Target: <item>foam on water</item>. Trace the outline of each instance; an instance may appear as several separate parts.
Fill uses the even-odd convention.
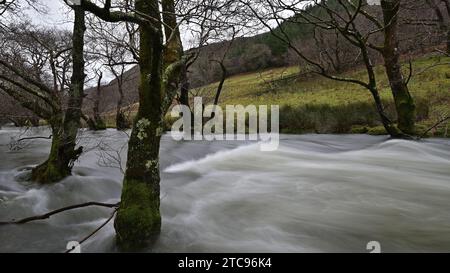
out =
[[[162,181],[161,189],[163,225],[161,237],[154,247],[146,251],[163,252],[316,252],[339,251],[364,252],[368,241],[380,241],[383,251],[450,251],[450,142],[446,140],[433,140],[414,142],[367,136],[306,135],[302,136],[282,136],[280,150],[273,152],[261,152],[257,143],[245,142],[174,142],[167,135],[162,139],[161,158]],[[122,174],[119,169],[99,165],[99,142],[106,143],[111,150],[121,150],[121,158],[126,161],[126,149],[121,149],[126,142],[125,134],[111,130],[101,133],[82,132],[80,140],[87,150],[74,169],[74,175],[57,184],[49,186],[37,186],[18,178],[28,171],[23,169],[44,160],[50,144],[49,140],[38,140],[21,151],[10,152],[6,145],[18,130],[1,130],[0,135],[0,149],[2,157],[0,164],[0,221],[28,216],[64,206],[88,201],[117,202],[120,197]],[[0,227],[0,251],[64,251],[67,242],[83,238],[109,217],[111,210],[100,208],[88,208],[63,214],[46,221],[15,227]],[[83,251],[114,251],[114,230],[111,223],[83,247]]]

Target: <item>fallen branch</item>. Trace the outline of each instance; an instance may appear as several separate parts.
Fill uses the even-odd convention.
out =
[[[80,245],[87,241],[87,240],[93,236],[109,223],[114,217],[118,210],[118,208],[116,208],[109,218],[101,225],[91,233],[80,241],[79,242]],[[75,250],[75,247],[71,248],[73,249],[69,249],[64,253],[69,253],[74,250]]]
[[[15,142],[19,142],[27,140],[42,139],[51,139],[52,137],[52,135],[51,135],[47,137],[38,136],[34,137],[30,137],[22,138],[19,139]]]
[[[34,221],[49,219],[52,216],[59,213],[71,210],[88,207],[93,206],[103,207],[110,208],[118,208],[120,204],[121,203],[111,204],[102,203],[94,202],[89,202],[87,203],[79,204],[66,207],[55,210],[42,215],[34,216],[15,221],[14,218],[12,221],[6,222],[0,222],[0,225],[18,225],[28,223]]]
[[[443,123],[448,120],[450,120],[450,116],[448,116],[440,120],[434,125],[424,132],[422,136],[420,137],[423,138],[429,133],[429,132],[437,127]]]

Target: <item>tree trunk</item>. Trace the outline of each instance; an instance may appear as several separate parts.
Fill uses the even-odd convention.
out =
[[[115,222],[115,227],[117,235],[117,242],[120,248],[127,250],[131,250],[142,247],[148,243],[160,233],[161,224],[160,207],[160,186],[159,157],[160,139],[163,131],[162,127],[163,119],[162,107],[163,97],[163,90],[161,86],[163,62],[162,58],[163,50],[162,42],[163,36],[161,31],[154,32],[149,26],[143,24],[140,28],[140,66],[139,107],[130,138],[127,163],[127,169],[124,177],[121,204]],[[136,0],[136,10],[153,18],[159,18],[158,0]]]
[[[75,15],[75,19],[73,37],[73,48],[72,52],[73,64],[73,70],[71,86],[69,90],[69,97],[67,109],[62,120],[62,115],[55,115],[50,123],[52,127],[53,135],[52,145],[50,155],[47,161],[33,170],[32,175],[32,179],[41,183],[51,183],[56,182],[70,175],[74,163],[82,152],[82,146],[75,150],[77,133],[80,126],[80,121],[82,114],[81,109],[83,98],[85,73],[84,75],[84,56],[83,51],[84,43],[85,21],[85,12],[80,6],[74,6]]]
[[[93,112],[93,118],[88,120],[88,125],[91,131],[92,130],[98,131],[100,130],[104,130],[106,129],[106,125],[102,118],[101,119],[99,108],[100,104],[101,90],[101,81],[103,77],[103,73],[101,71],[97,82],[96,95],[94,99]]]
[[[400,138],[405,137],[396,126],[392,122],[387,115],[385,111],[385,108],[382,102],[377,86],[376,75],[374,70],[373,63],[370,57],[369,52],[363,41],[360,41],[361,56],[363,58],[369,80],[369,82],[366,87],[371,93],[375,103],[377,111],[380,117],[380,119],[386,131],[391,137],[396,138]]]
[[[447,54],[450,54],[450,23],[447,19],[447,22],[444,21],[442,22],[444,27],[446,31],[447,37]],[[443,2],[445,6],[445,10],[447,11],[447,18],[449,18],[450,16],[450,1],[448,0],[441,0],[441,2]]]
[[[398,21],[398,14],[400,6],[400,0],[382,0],[381,2],[385,27],[385,34],[383,55],[386,71],[394,98],[398,119],[398,128],[404,133],[410,135],[415,135],[416,106],[413,98],[410,93],[407,85],[402,74],[400,60],[400,54],[398,48],[398,44],[399,44],[397,35]]]
[[[117,78],[118,83],[118,87],[119,97],[116,108],[116,129],[119,130],[125,130],[129,128],[128,122],[122,109],[123,105],[124,98],[123,87],[122,79],[121,78],[122,76],[121,76]]]
[[[447,54],[449,54],[450,56],[450,24],[448,27],[447,25],[447,30],[446,45],[446,50]],[[450,17],[450,14],[449,15]]]
[[[66,155],[60,153],[60,149],[63,137],[63,133],[62,122],[62,114],[54,117],[51,122],[52,136],[52,140],[50,153],[47,160],[42,164],[36,167],[32,171],[32,180],[39,183],[44,184],[52,183],[59,181],[63,179],[71,174],[71,169],[68,164],[64,164]]]
[[[96,95],[94,100],[93,115],[93,119],[91,123],[89,126],[91,130],[96,130],[96,131],[100,130],[104,130],[106,129],[106,125],[100,115],[100,107],[101,87],[101,81],[103,77],[103,73],[101,71],[97,82]]]
[[[190,108],[189,101],[189,93],[190,87],[189,80],[187,75],[187,71],[186,67],[183,67],[181,77],[181,84],[180,97],[179,101],[181,105],[184,105]]]
[[[216,91],[216,93],[214,101],[214,105],[218,105],[219,103],[220,96],[223,89],[224,84],[228,75],[227,70],[224,64],[223,60],[217,62],[220,66],[222,71],[221,80]]]
[[[380,117],[380,119],[386,131],[391,137],[396,138],[401,138],[404,136],[403,135],[399,130],[392,122],[387,115],[385,111],[385,109],[376,86],[371,86],[370,91],[374,99],[377,111]]]

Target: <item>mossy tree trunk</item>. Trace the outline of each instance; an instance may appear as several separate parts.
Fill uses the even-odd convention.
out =
[[[144,246],[154,236],[159,234],[161,226],[160,205],[160,183],[159,160],[160,139],[162,132],[162,112],[163,90],[161,85],[163,62],[163,35],[161,30],[156,32],[145,25],[140,26],[140,58],[139,62],[140,68],[139,107],[129,142],[127,168],[124,178],[120,209],[115,220],[115,227],[117,234],[117,241],[120,247],[127,250]],[[137,0],[135,9],[154,18],[159,18],[158,1],[154,0],[149,1]]]
[[[63,129],[62,125],[63,119],[63,113],[54,116],[50,122],[52,131],[52,140],[50,153],[47,160],[43,163],[39,165],[32,170],[32,180],[36,182],[44,184],[57,182],[63,179],[71,174],[71,169],[69,165],[63,163],[65,162],[64,155],[60,154],[60,150],[63,139]]]
[[[135,0],[135,13],[130,13],[118,11],[111,12],[111,0],[105,0],[104,7],[100,7],[88,0],[81,1],[81,7],[93,13],[102,19],[111,22],[119,22],[124,21],[139,24],[140,38],[140,56],[139,60],[140,72],[139,97],[139,109],[133,124],[133,128],[128,147],[127,169],[124,177],[121,202],[114,224],[117,235],[117,245],[124,250],[135,250],[146,245],[159,235],[161,227],[160,204],[160,181],[159,158],[160,141],[163,131],[163,124],[164,116],[178,91],[182,68],[185,61],[181,58],[183,51],[175,14],[175,5],[173,0],[163,0],[161,4],[164,15],[161,19],[159,0]],[[163,40],[163,29],[165,29],[166,45]]]
[[[386,71],[394,99],[398,118],[398,128],[404,133],[410,135],[415,135],[416,107],[414,100],[410,92],[401,70],[398,36],[398,15],[400,7],[400,0],[382,0],[381,3],[383,14],[385,28],[384,29],[385,36],[384,41],[384,46],[382,54],[384,59]]]
[[[80,6],[74,6],[75,15],[72,56],[73,60],[73,70],[67,108],[63,117],[62,113],[55,114],[50,121],[52,127],[53,137],[50,155],[47,161],[35,168],[32,172],[32,180],[42,183],[51,183],[56,182],[70,175],[74,163],[78,158],[82,152],[82,147],[76,149],[76,139],[82,114],[81,110],[84,93],[84,81],[85,77],[84,70],[84,57],[83,50],[84,46],[85,20],[85,12]]]

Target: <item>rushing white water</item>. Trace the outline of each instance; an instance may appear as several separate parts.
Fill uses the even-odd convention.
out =
[[[366,246],[369,241],[379,241],[384,252],[450,251],[450,140],[437,139],[418,142],[389,140],[385,137],[320,135],[289,136],[283,135],[279,151],[261,152],[258,144],[247,142],[176,142],[165,136],[162,141],[161,156],[161,189],[163,225],[160,238],[150,251],[158,252],[367,252]],[[74,175],[55,185],[40,186],[24,181],[30,167],[45,160],[50,145],[50,140],[36,140],[20,151],[9,151],[10,138],[19,135],[19,129],[0,130],[0,221],[16,219],[41,213],[64,206],[90,201],[117,202],[120,197],[122,174],[119,169],[106,167],[100,161],[99,147],[109,147],[111,156],[116,154],[113,150],[121,150],[122,161],[126,160],[126,134],[111,130],[101,133],[83,132],[80,140],[87,150],[74,169]],[[65,213],[44,221],[18,226],[0,226],[0,252],[64,252],[67,242],[83,239],[109,217],[111,210],[102,208],[87,208]],[[111,223],[82,246],[85,252],[114,252],[114,230]],[[45,130],[39,129],[28,134],[49,135]]]

